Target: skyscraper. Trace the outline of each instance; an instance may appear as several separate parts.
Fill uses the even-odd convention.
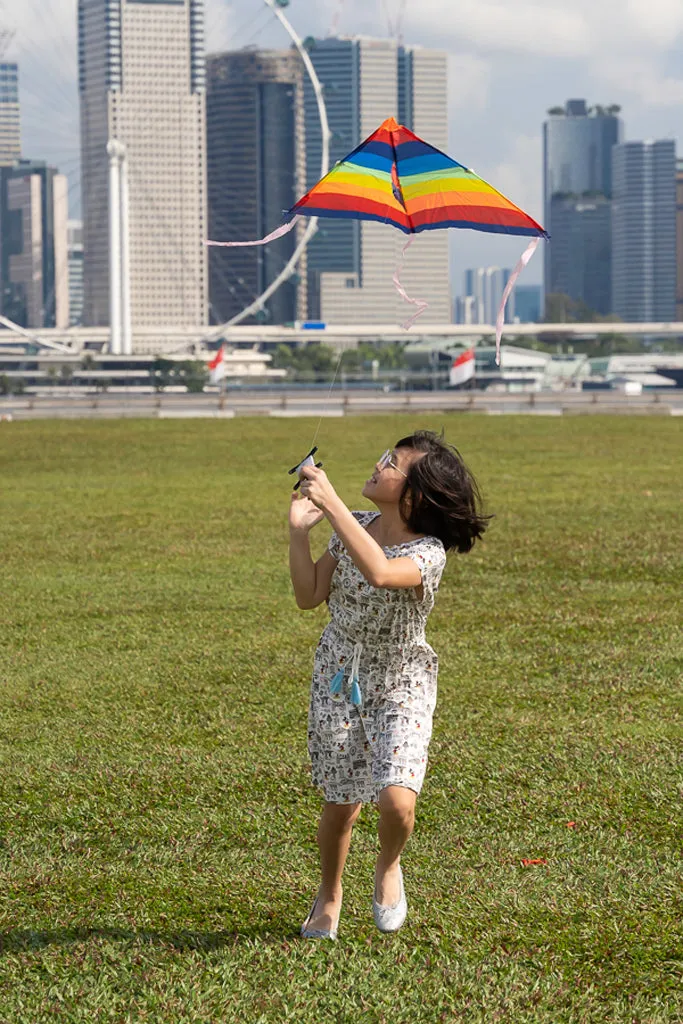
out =
[[[457,322],[495,324],[503,293],[511,273],[510,269],[491,267],[472,268],[465,271],[465,304],[458,307],[460,311],[467,309],[467,315],[475,318]],[[506,302],[505,315],[505,322],[510,323],[515,320],[514,290]],[[466,301],[472,299],[471,304]]]
[[[18,81],[18,67],[16,63],[0,62],[0,166],[11,166],[21,157],[20,116]]]
[[[486,323],[485,302],[486,283],[485,278],[486,272],[485,268],[470,268],[465,271],[465,299],[472,298],[471,309],[471,315],[474,319],[458,322],[482,323]]]
[[[448,150],[447,87],[447,54],[415,47],[401,47],[394,40],[356,37],[317,40],[310,46],[310,56],[324,89],[331,133],[330,164],[341,159],[391,115],[441,150]],[[381,223],[322,219],[308,249],[309,315],[332,322],[396,323],[412,312],[393,290],[392,278],[407,238],[401,233]],[[420,322],[448,323],[451,319],[448,231],[429,231],[418,234],[400,277],[408,293],[430,303]],[[304,82],[306,125],[306,165],[307,187],[314,185],[320,176],[321,134],[315,97],[309,82]]]
[[[613,284],[614,312],[627,321],[673,321],[676,311],[676,165],[675,144],[673,140],[626,142],[615,146],[613,152]]]
[[[83,225],[81,220],[69,220],[67,225],[68,235],[69,298],[69,318],[70,326],[81,326],[83,319]]]
[[[69,295],[67,239],[68,198],[66,177],[43,161],[19,161],[15,166],[0,168],[0,276],[2,313],[19,325],[30,328],[52,327],[65,328],[69,326]]]
[[[487,267],[485,273],[484,314],[486,323],[495,324],[504,290],[512,272],[509,268]],[[514,290],[506,302],[505,315],[505,322],[510,323],[514,321],[515,313]]]
[[[478,324],[482,322],[476,303],[474,296],[470,295],[456,297],[454,305],[454,322],[457,324]]]
[[[539,322],[541,315],[541,306],[542,290],[540,285],[521,285],[517,284],[514,289],[515,309],[515,317],[521,323]]]
[[[609,314],[612,310],[612,282],[611,278],[612,238],[611,230],[612,200],[603,195],[596,195],[581,199],[557,196],[551,201],[552,217],[552,231],[551,244],[554,249],[552,256],[552,292],[564,294],[575,300],[583,301],[589,309],[603,315]]]
[[[676,167],[676,228],[677,250],[677,276],[676,299],[676,322],[683,322],[683,160],[677,160]]]
[[[92,325],[109,324],[108,140],[117,140],[126,147],[129,179],[130,269],[132,324],[136,326],[171,323],[193,325],[207,323],[208,276],[206,247],[205,74],[203,27],[203,0],[78,0],[79,75],[84,236],[84,323]]]
[[[305,190],[305,165],[303,87],[303,65],[296,50],[282,51],[245,50],[211,55],[207,62],[207,161],[209,238],[221,240],[247,240],[261,238],[280,224],[283,210],[289,209]],[[212,248],[209,253],[209,292],[212,322],[223,323],[249,305],[277,276],[289,260],[307,224],[299,223],[293,232],[265,246],[230,249]],[[268,323],[282,323],[306,318],[306,256],[304,252],[296,274],[281,286],[266,304]]]
[[[585,99],[567,100],[564,107],[551,108],[543,127],[544,153],[544,225],[551,235],[551,244],[545,247],[544,280],[545,293],[563,292],[576,300],[581,300],[599,313],[610,313],[612,304],[610,291],[611,271],[609,264],[611,250],[610,203],[612,184],[612,147],[621,140],[623,130],[617,106],[588,108]]]

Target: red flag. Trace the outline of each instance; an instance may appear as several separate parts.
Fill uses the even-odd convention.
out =
[[[475,370],[475,356],[474,349],[472,348],[462,353],[453,361],[450,372],[450,382],[451,386],[463,384],[474,376]]]
[[[221,346],[213,360],[209,362],[208,367],[210,371],[210,382],[213,384],[217,383],[226,375],[226,371],[224,357],[224,348]]]

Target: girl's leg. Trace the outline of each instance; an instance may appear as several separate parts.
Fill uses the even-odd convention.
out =
[[[390,785],[381,790],[377,801],[380,812],[378,831],[380,843],[380,852],[377,859],[375,881],[377,902],[390,907],[400,899],[399,867],[400,855],[412,833],[414,825],[415,806],[417,793],[409,788],[397,785]]]
[[[315,914],[309,923],[309,928],[325,930],[330,929],[339,912],[342,899],[341,879],[349,848],[353,826],[363,805],[359,802],[352,804],[338,804],[326,802],[320,819],[317,836],[321,860],[321,878],[320,894],[315,910]]]

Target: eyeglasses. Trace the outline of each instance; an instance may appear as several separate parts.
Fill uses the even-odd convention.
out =
[[[407,474],[400,469],[392,460],[392,451],[388,448],[378,460],[377,465],[380,472],[386,468],[389,467],[393,468],[407,478]]]

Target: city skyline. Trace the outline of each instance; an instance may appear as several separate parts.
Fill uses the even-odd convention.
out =
[[[533,10],[525,3],[510,0],[504,10],[484,1],[459,5],[457,19],[448,17],[451,4],[431,0],[407,8],[403,29],[405,42],[449,50],[451,156],[462,160],[537,218],[542,219],[542,163],[541,126],[546,109],[570,96],[591,95],[596,101],[620,103],[628,124],[627,139],[675,137],[681,131],[676,105],[683,102],[683,58],[678,41],[683,29],[683,12],[656,2],[630,4],[617,19],[610,17],[606,1],[552,4]],[[5,11],[18,33],[6,59],[20,61],[24,155],[47,160],[69,175],[72,201],[77,191],[78,110],[76,89],[75,0],[53,0],[48,17],[38,17],[39,0],[5,4]],[[284,33],[253,0],[236,0],[229,6],[219,0],[207,0],[207,52],[238,47],[250,41],[260,46],[286,47]],[[514,239],[494,239],[452,231],[452,280],[457,289],[466,266],[514,263],[518,255]],[[337,23],[340,33],[388,34],[386,20],[380,13],[380,6],[348,0]],[[293,0],[288,14],[303,34],[328,35],[336,5]],[[543,260],[536,258],[525,271],[525,282],[541,281]],[[79,208],[72,204],[71,216],[79,216]]]
[[[392,40],[373,40],[366,37],[331,38],[324,41],[312,41],[309,49],[315,61],[329,50],[333,55],[331,76],[324,60],[319,69],[324,87],[329,95],[333,97],[330,110],[333,141],[341,151],[357,144],[371,128],[370,120],[373,114],[377,117],[378,104],[393,104],[398,111],[400,120],[424,133],[427,126],[430,136],[441,143],[441,148],[446,149],[446,108],[441,93],[446,91],[445,54],[418,47],[401,47]],[[612,148],[617,140],[623,138],[623,123],[619,117],[620,107],[616,105],[589,107],[584,99],[569,99],[562,107],[556,106],[548,110],[549,119],[544,122],[544,162],[543,167],[544,183],[545,223],[553,230],[553,205],[556,198],[571,198],[573,202],[577,197],[596,196],[602,200],[611,198],[612,185],[611,158]],[[153,39],[149,34],[153,19],[157,29],[163,28],[166,23],[161,15],[162,6],[158,0],[79,0],[79,8],[82,12],[81,31],[81,98],[85,111],[85,127],[91,112],[88,108],[90,97],[84,83],[88,82],[88,60],[94,61],[93,67],[99,69],[101,62],[96,55],[101,49],[101,29],[105,30],[107,56],[104,68],[109,91],[113,93],[114,106],[107,116],[113,119],[113,127],[107,129],[104,138],[117,134],[117,116],[123,125],[126,119],[121,117],[122,110],[117,111],[117,105],[125,106],[126,100],[131,105],[128,114],[129,129],[134,123],[137,130],[144,120],[138,116],[141,111],[134,109],[133,96],[135,77],[129,75],[127,89],[123,91],[122,84],[124,79],[123,66],[128,60],[132,69],[136,69],[136,22],[131,20],[127,38],[121,34],[121,22],[126,32],[126,17],[135,18],[136,14],[124,15],[123,11],[134,11],[138,5],[146,5],[149,13],[144,15],[145,39]],[[341,292],[327,311],[308,309],[308,316],[340,322],[338,309],[351,314],[351,319],[382,322],[394,319],[391,315],[373,308],[379,301],[372,288],[365,287],[367,298],[356,311],[357,298],[364,298],[360,293],[363,289],[362,278],[373,279],[373,275],[365,273],[365,266],[335,268],[331,266],[327,268],[324,262],[321,267],[314,267],[318,272],[340,270],[343,275],[351,272],[356,274],[357,280],[351,283],[347,277],[334,285],[347,288],[351,284],[355,290],[355,294]],[[672,319],[675,311],[668,312],[664,304],[662,315],[654,315],[652,311],[662,300],[654,298],[642,300],[642,312],[635,312],[637,303],[623,301],[613,304],[607,299],[603,309],[602,294],[608,295],[608,288],[602,286],[603,282],[595,280],[595,300],[582,292],[580,285],[576,292],[569,287],[552,287],[550,291],[568,294],[571,298],[585,301],[586,305],[600,313],[614,312],[629,320]],[[196,58],[191,55],[187,63],[187,71],[191,84],[191,92],[203,92],[205,77],[203,53],[201,47]],[[609,229],[609,222],[601,218],[588,230],[594,233],[598,230],[600,236],[596,243],[596,255],[601,258],[592,260],[598,267],[603,265],[609,279],[610,273],[611,250],[608,258],[602,254],[604,225]],[[665,270],[665,277],[675,278],[676,240],[669,247],[672,251],[667,258],[657,247],[657,280]],[[434,76],[433,72],[421,81],[413,69],[423,65],[428,68],[431,58],[437,58],[443,65],[443,72]],[[558,249],[558,242],[563,244],[573,230],[572,221],[577,219],[573,206],[567,213],[570,217],[562,231],[558,230],[555,239],[555,253]],[[202,12],[203,0],[175,0],[174,6],[183,8],[194,14],[195,21]],[[345,73],[337,55],[345,52],[345,48],[357,54],[351,58],[349,65],[351,77],[348,90],[345,84]],[[244,49],[231,55],[248,63],[252,58],[260,62],[267,51]],[[291,197],[276,201],[272,213],[273,218],[278,217],[278,208],[286,208],[304,185],[300,178]],[[622,250],[639,228],[638,218],[630,215],[627,235],[622,229]],[[183,63],[187,54],[181,55],[179,51],[171,57],[168,53],[164,53],[164,63],[177,74],[178,58]],[[671,140],[665,144],[670,148],[671,179],[670,184],[673,198],[675,157],[675,142]],[[118,31],[122,40],[129,39],[125,47],[111,50],[111,31]],[[348,107],[351,111],[351,119],[348,124],[344,120],[335,122],[335,105],[340,111]],[[273,318],[279,322],[303,317],[304,313],[297,309],[294,313],[280,314]],[[273,58],[283,60],[295,57],[291,50],[270,51]],[[311,124],[315,121],[312,98],[309,94],[308,104],[299,104],[306,107],[307,119]],[[372,83],[372,91],[368,93],[370,104],[367,108],[363,83],[365,78]],[[104,323],[104,318],[97,318],[87,311],[85,321],[95,325]],[[83,28],[88,12],[99,12],[98,19]],[[265,219],[263,224],[247,234],[259,235],[270,226]],[[2,66],[7,70],[11,70],[15,84],[18,65],[9,63]],[[317,175],[317,170],[309,167],[307,184],[311,186]],[[365,243],[350,247],[356,250],[370,253],[370,247]],[[271,137],[277,127],[275,123],[278,115],[274,115],[267,133]],[[589,261],[587,257],[577,262],[586,263],[583,272],[585,280],[593,277],[587,273]],[[147,314],[149,323],[157,322],[160,318],[155,311]],[[419,108],[422,119],[426,122],[424,127],[415,123],[416,112]],[[633,140],[629,145],[647,148],[651,143]],[[264,280],[253,287],[254,293],[259,293],[268,282]],[[622,294],[627,295],[633,291],[630,280],[628,284],[622,286]],[[379,64],[371,69],[371,63],[375,53],[382,56]],[[247,130],[249,118],[245,113],[242,123],[241,131]],[[438,309],[435,322],[443,322],[446,318]],[[103,20],[105,15],[110,18],[112,10],[117,14],[114,22]],[[83,137],[86,150],[91,141],[86,131]],[[160,89],[160,96],[168,92],[170,81]],[[357,114],[353,113],[353,96],[359,104]],[[335,243],[333,247],[335,256],[344,247]],[[86,279],[93,276],[86,259]],[[160,164],[157,159],[150,168],[156,173]],[[634,209],[639,208],[641,201],[640,197],[631,204]],[[192,47],[192,18],[190,18],[190,51]],[[271,162],[276,162],[277,153],[271,149]],[[289,133],[292,138],[297,134],[293,123]],[[490,322],[494,317],[484,314],[484,322]],[[623,267],[618,276],[620,280],[625,281]],[[214,322],[222,321],[226,315],[219,314]],[[337,94],[341,90],[345,98],[343,104]],[[258,198],[256,206],[263,206],[263,198]],[[133,274],[132,278],[133,290],[138,282]],[[576,248],[575,254],[585,255],[582,249]],[[482,314],[478,311],[475,322],[481,321]],[[318,151],[314,143],[312,152],[314,158]],[[62,203],[65,207],[66,192],[64,188]],[[94,55],[89,58],[88,49],[89,44]],[[233,111],[233,123],[235,114],[241,113],[237,107]],[[317,241],[320,247],[323,230],[318,237]],[[656,141],[655,148],[662,146],[661,140]],[[101,141],[101,130],[94,142]],[[466,294],[471,295],[472,289],[465,288]],[[367,67],[367,71],[360,75],[360,69]],[[158,113],[166,116],[165,112],[159,107]],[[200,179],[205,177],[205,167],[200,175]],[[649,294],[651,290],[649,284],[644,290]],[[671,225],[672,239],[674,230],[672,216]],[[152,52],[148,46],[146,52],[149,56]],[[307,161],[312,165],[316,163],[314,159]],[[31,317],[37,325],[35,314]],[[144,66],[138,59],[139,68]],[[98,202],[99,209],[105,204]],[[174,118],[168,117],[169,124]],[[174,31],[178,36],[178,26]],[[263,127],[258,132],[263,135]],[[442,257],[440,267],[445,262]],[[333,161],[337,154],[332,153]],[[584,211],[582,218],[588,216]],[[514,316],[510,313],[508,321]],[[141,168],[137,165],[137,174]],[[661,231],[655,235],[661,237]],[[139,314],[133,318],[139,320]],[[362,225],[363,230],[368,226]]]

